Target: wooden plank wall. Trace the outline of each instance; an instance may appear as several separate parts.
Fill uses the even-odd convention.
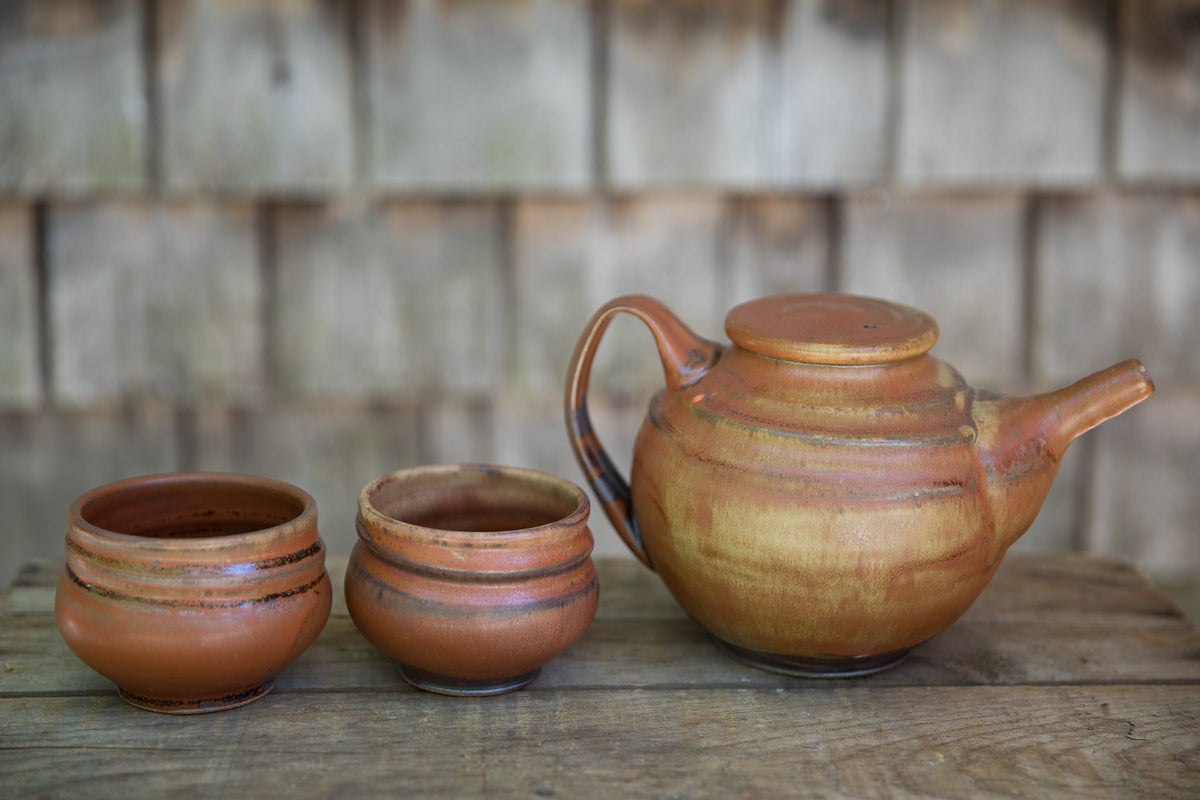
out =
[[[1161,389],[1152,401],[1073,446],[1025,549],[1092,550],[1132,558],[1160,578],[1187,582],[1200,573],[1200,314],[1200,1],[1124,0],[413,0],[407,3],[299,0],[16,0],[0,7],[0,524],[0,582],[29,557],[61,553],[63,509],[78,492],[125,475],[173,469],[232,469],[294,480],[316,494],[331,551],[348,552],[357,490],[382,472],[418,463],[474,459],[539,467],[579,480],[561,425],[560,392],[569,353],[586,318],[604,300],[629,290],[658,294],[703,334],[720,337],[723,312],[737,301],[769,292],[834,289],[886,296],[926,308],[944,332],[937,351],[975,382],[1007,392],[1060,384],[1129,356],[1142,356]],[[623,464],[660,368],[644,329],[622,319],[598,360],[592,407],[606,441]],[[596,520],[599,551],[622,552],[606,521]]]

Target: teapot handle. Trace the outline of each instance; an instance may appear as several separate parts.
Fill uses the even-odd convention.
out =
[[[722,349],[720,345],[696,335],[659,300],[645,295],[626,295],[609,301],[595,313],[584,329],[570,362],[565,398],[566,424],[574,452],[606,515],[627,546],[642,563],[654,569],[644,548],[633,510],[630,487],[602,446],[592,426],[587,407],[587,393],[592,363],[602,336],[615,315],[622,312],[632,314],[647,325],[654,337],[663,367],[667,388],[675,393],[699,379],[715,361]]]

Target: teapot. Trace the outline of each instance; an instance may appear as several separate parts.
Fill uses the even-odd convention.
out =
[[[800,676],[850,676],[876,673],[901,661],[913,648],[950,627],[989,583],[1007,549],[1028,529],[1041,507],[1067,446],[1079,435],[1147,398],[1155,389],[1141,362],[1132,358],[1051,393],[1011,398],[969,386],[957,370],[928,353],[940,334],[934,318],[916,308],[863,296],[825,293],[770,296],[737,305],[725,317],[728,346],[698,336],[660,301],[642,294],[619,297],[602,306],[586,324],[570,362],[565,391],[566,426],[576,456],[608,519],[634,555],[661,578],[676,600],[730,655],[759,668]],[[591,425],[586,398],[594,356],[609,322],[623,312],[646,323],[655,340],[666,378],[637,434],[629,482],[616,469]]]

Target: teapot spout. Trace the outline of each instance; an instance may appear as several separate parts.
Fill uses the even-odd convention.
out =
[[[979,452],[998,538],[1003,547],[1011,545],[1029,528],[1041,507],[1066,449],[1077,437],[1144,400],[1156,390],[1140,360],[1130,359],[1089,376],[1058,390],[1029,397],[1002,397],[976,400],[973,411],[978,437]]]
[[[1071,385],[1050,394],[1053,405],[1052,427],[1057,433],[1058,444],[1062,452],[1077,437],[1144,400],[1154,393],[1156,387],[1139,359],[1130,359],[1084,378]]]

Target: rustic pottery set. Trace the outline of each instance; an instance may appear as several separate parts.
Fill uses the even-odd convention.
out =
[[[659,575],[680,605],[732,656],[762,669],[803,676],[855,676],[884,670],[956,621],[987,585],[1007,549],[1032,524],[1068,445],[1079,435],[1147,398],[1155,390],[1140,361],[1126,361],[1055,392],[1013,399],[973,388],[950,366],[927,354],[939,335],[935,320],[917,309],[871,298],[834,294],[771,296],[736,306],[725,318],[731,345],[701,339],[659,301],[639,294],[609,301],[587,323],[567,371],[565,422],[580,465],[613,526],[639,560]],[[81,496],[69,507],[65,568],[56,591],[56,615],[63,638],[81,660],[114,682],[129,703],[165,713],[197,713],[241,706],[269,692],[275,675],[315,641],[330,614],[332,595],[313,497],[291,485],[262,477],[203,473],[148,476],[102,486]],[[450,695],[488,695],[518,689],[582,636],[594,617],[598,594],[586,495],[570,481],[532,470],[486,465],[439,465],[396,471],[365,486],[358,499],[357,534],[345,576],[346,605],[356,626],[415,686]],[[630,481],[618,473],[591,426],[586,402],[592,361],[609,322],[619,313],[630,313],[650,327],[666,377],[637,436]]]

